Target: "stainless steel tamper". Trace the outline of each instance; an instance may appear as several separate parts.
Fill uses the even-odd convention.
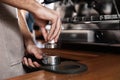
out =
[[[45,45],[45,48],[57,48],[57,44],[54,40],[54,39],[50,41],[49,41],[43,45]],[[47,25],[46,28],[47,32],[49,33],[51,26],[52,25]]]
[[[45,44],[45,48],[51,48],[52,49],[57,48],[57,42],[56,44],[54,40],[53,40],[51,41],[50,41],[46,43]]]

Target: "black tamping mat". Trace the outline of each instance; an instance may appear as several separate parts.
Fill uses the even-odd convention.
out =
[[[86,71],[88,69],[86,65],[84,64],[79,63],[74,61],[64,61],[59,64],[57,65],[45,65],[40,68],[41,69],[52,72],[63,74],[71,74],[80,73]]]

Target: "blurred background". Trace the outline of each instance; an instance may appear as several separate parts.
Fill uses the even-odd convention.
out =
[[[87,47],[89,45],[107,46],[111,46],[120,47],[120,14],[119,16],[120,8],[120,1],[118,0],[44,0],[44,5],[48,7],[57,11],[60,15],[62,22],[62,31],[60,36],[59,41],[60,46],[71,45],[86,45],[87,43]],[[35,26],[36,34],[37,41],[38,40],[43,38],[40,36],[39,36],[40,34],[39,30],[37,33],[38,28],[37,30]]]

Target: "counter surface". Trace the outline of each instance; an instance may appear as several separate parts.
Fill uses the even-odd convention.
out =
[[[67,50],[56,50],[58,49],[49,50],[44,49],[43,51],[46,53],[52,54],[61,56],[63,58],[75,60],[81,63],[83,63],[87,65],[88,66],[88,70],[82,73],[74,74],[59,74],[42,70],[30,73],[20,76],[18,76],[13,78],[7,79],[10,80],[120,80],[120,54],[112,53],[93,52],[87,51],[83,51]]]

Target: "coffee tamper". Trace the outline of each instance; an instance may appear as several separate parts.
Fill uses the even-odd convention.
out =
[[[51,41],[50,41],[46,43],[45,44],[45,48],[51,48],[52,49],[57,48],[57,42],[56,44],[54,40],[53,40]]]
[[[51,48],[52,49],[57,48],[57,44],[54,40],[54,39],[50,41],[49,40],[46,44],[45,42],[45,48]],[[52,26],[48,24],[46,27],[47,32],[49,33],[51,27]]]

